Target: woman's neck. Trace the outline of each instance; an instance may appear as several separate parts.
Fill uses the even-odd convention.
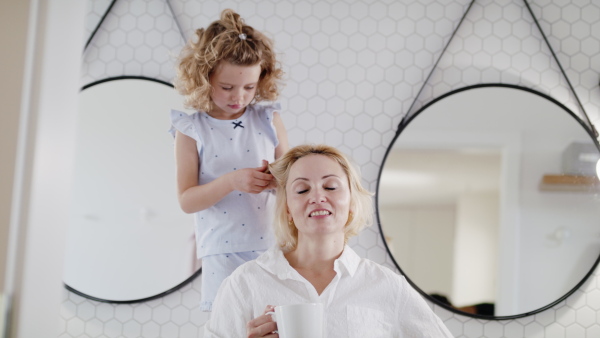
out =
[[[322,239],[318,241],[313,241],[305,238],[299,237],[296,249],[290,252],[285,255],[292,267],[296,269],[308,269],[317,272],[323,272],[327,270],[333,271],[333,266],[334,262],[342,253],[345,244],[343,238],[337,239]]]
[[[302,276],[313,285],[317,294],[321,294],[331,282],[336,274],[334,267],[334,262],[342,254],[344,246],[343,236],[340,241],[312,241],[299,238],[298,245],[295,250],[285,254],[285,256],[291,266]]]

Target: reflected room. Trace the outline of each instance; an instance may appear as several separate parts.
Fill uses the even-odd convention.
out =
[[[596,173],[596,164],[600,158],[597,143],[582,121],[556,102],[536,92],[517,87],[489,85],[463,89],[441,98],[417,113],[404,125],[387,154],[378,188],[378,205],[382,231],[396,264],[425,295],[461,312],[494,317],[510,317],[536,312],[560,301],[577,288],[593,268],[600,251],[597,239],[597,221],[600,216],[600,187]]]

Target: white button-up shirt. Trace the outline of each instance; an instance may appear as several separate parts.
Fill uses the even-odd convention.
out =
[[[301,303],[324,303],[324,324],[326,337],[360,338],[375,337],[453,337],[448,330],[423,299],[404,278],[391,270],[367,259],[361,258],[347,245],[342,254],[334,263],[335,277],[323,292],[319,295],[313,285],[292,268],[279,248],[271,248],[255,260],[244,264],[237,269],[222,283],[213,305],[211,319],[205,324],[204,337],[246,337],[246,325],[248,321],[263,314],[267,305],[281,305]]]

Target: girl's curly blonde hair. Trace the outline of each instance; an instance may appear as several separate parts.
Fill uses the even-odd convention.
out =
[[[272,41],[263,34],[250,26],[246,25],[240,15],[228,8],[222,11],[220,19],[212,23],[205,29],[196,29],[196,42],[193,38],[182,50],[177,68],[177,76],[174,82],[175,87],[185,98],[184,103],[186,107],[209,112],[212,108],[210,77],[221,62],[225,61],[235,65],[250,66],[260,64],[261,71],[256,91],[255,101],[275,101],[279,94],[279,88],[278,81],[282,78],[283,73],[276,59]]]

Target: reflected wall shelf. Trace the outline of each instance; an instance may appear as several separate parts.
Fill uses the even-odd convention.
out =
[[[595,193],[600,191],[600,182],[596,176],[583,176],[560,174],[547,174],[543,176],[539,187],[540,191],[554,191],[577,192],[590,192]]]

